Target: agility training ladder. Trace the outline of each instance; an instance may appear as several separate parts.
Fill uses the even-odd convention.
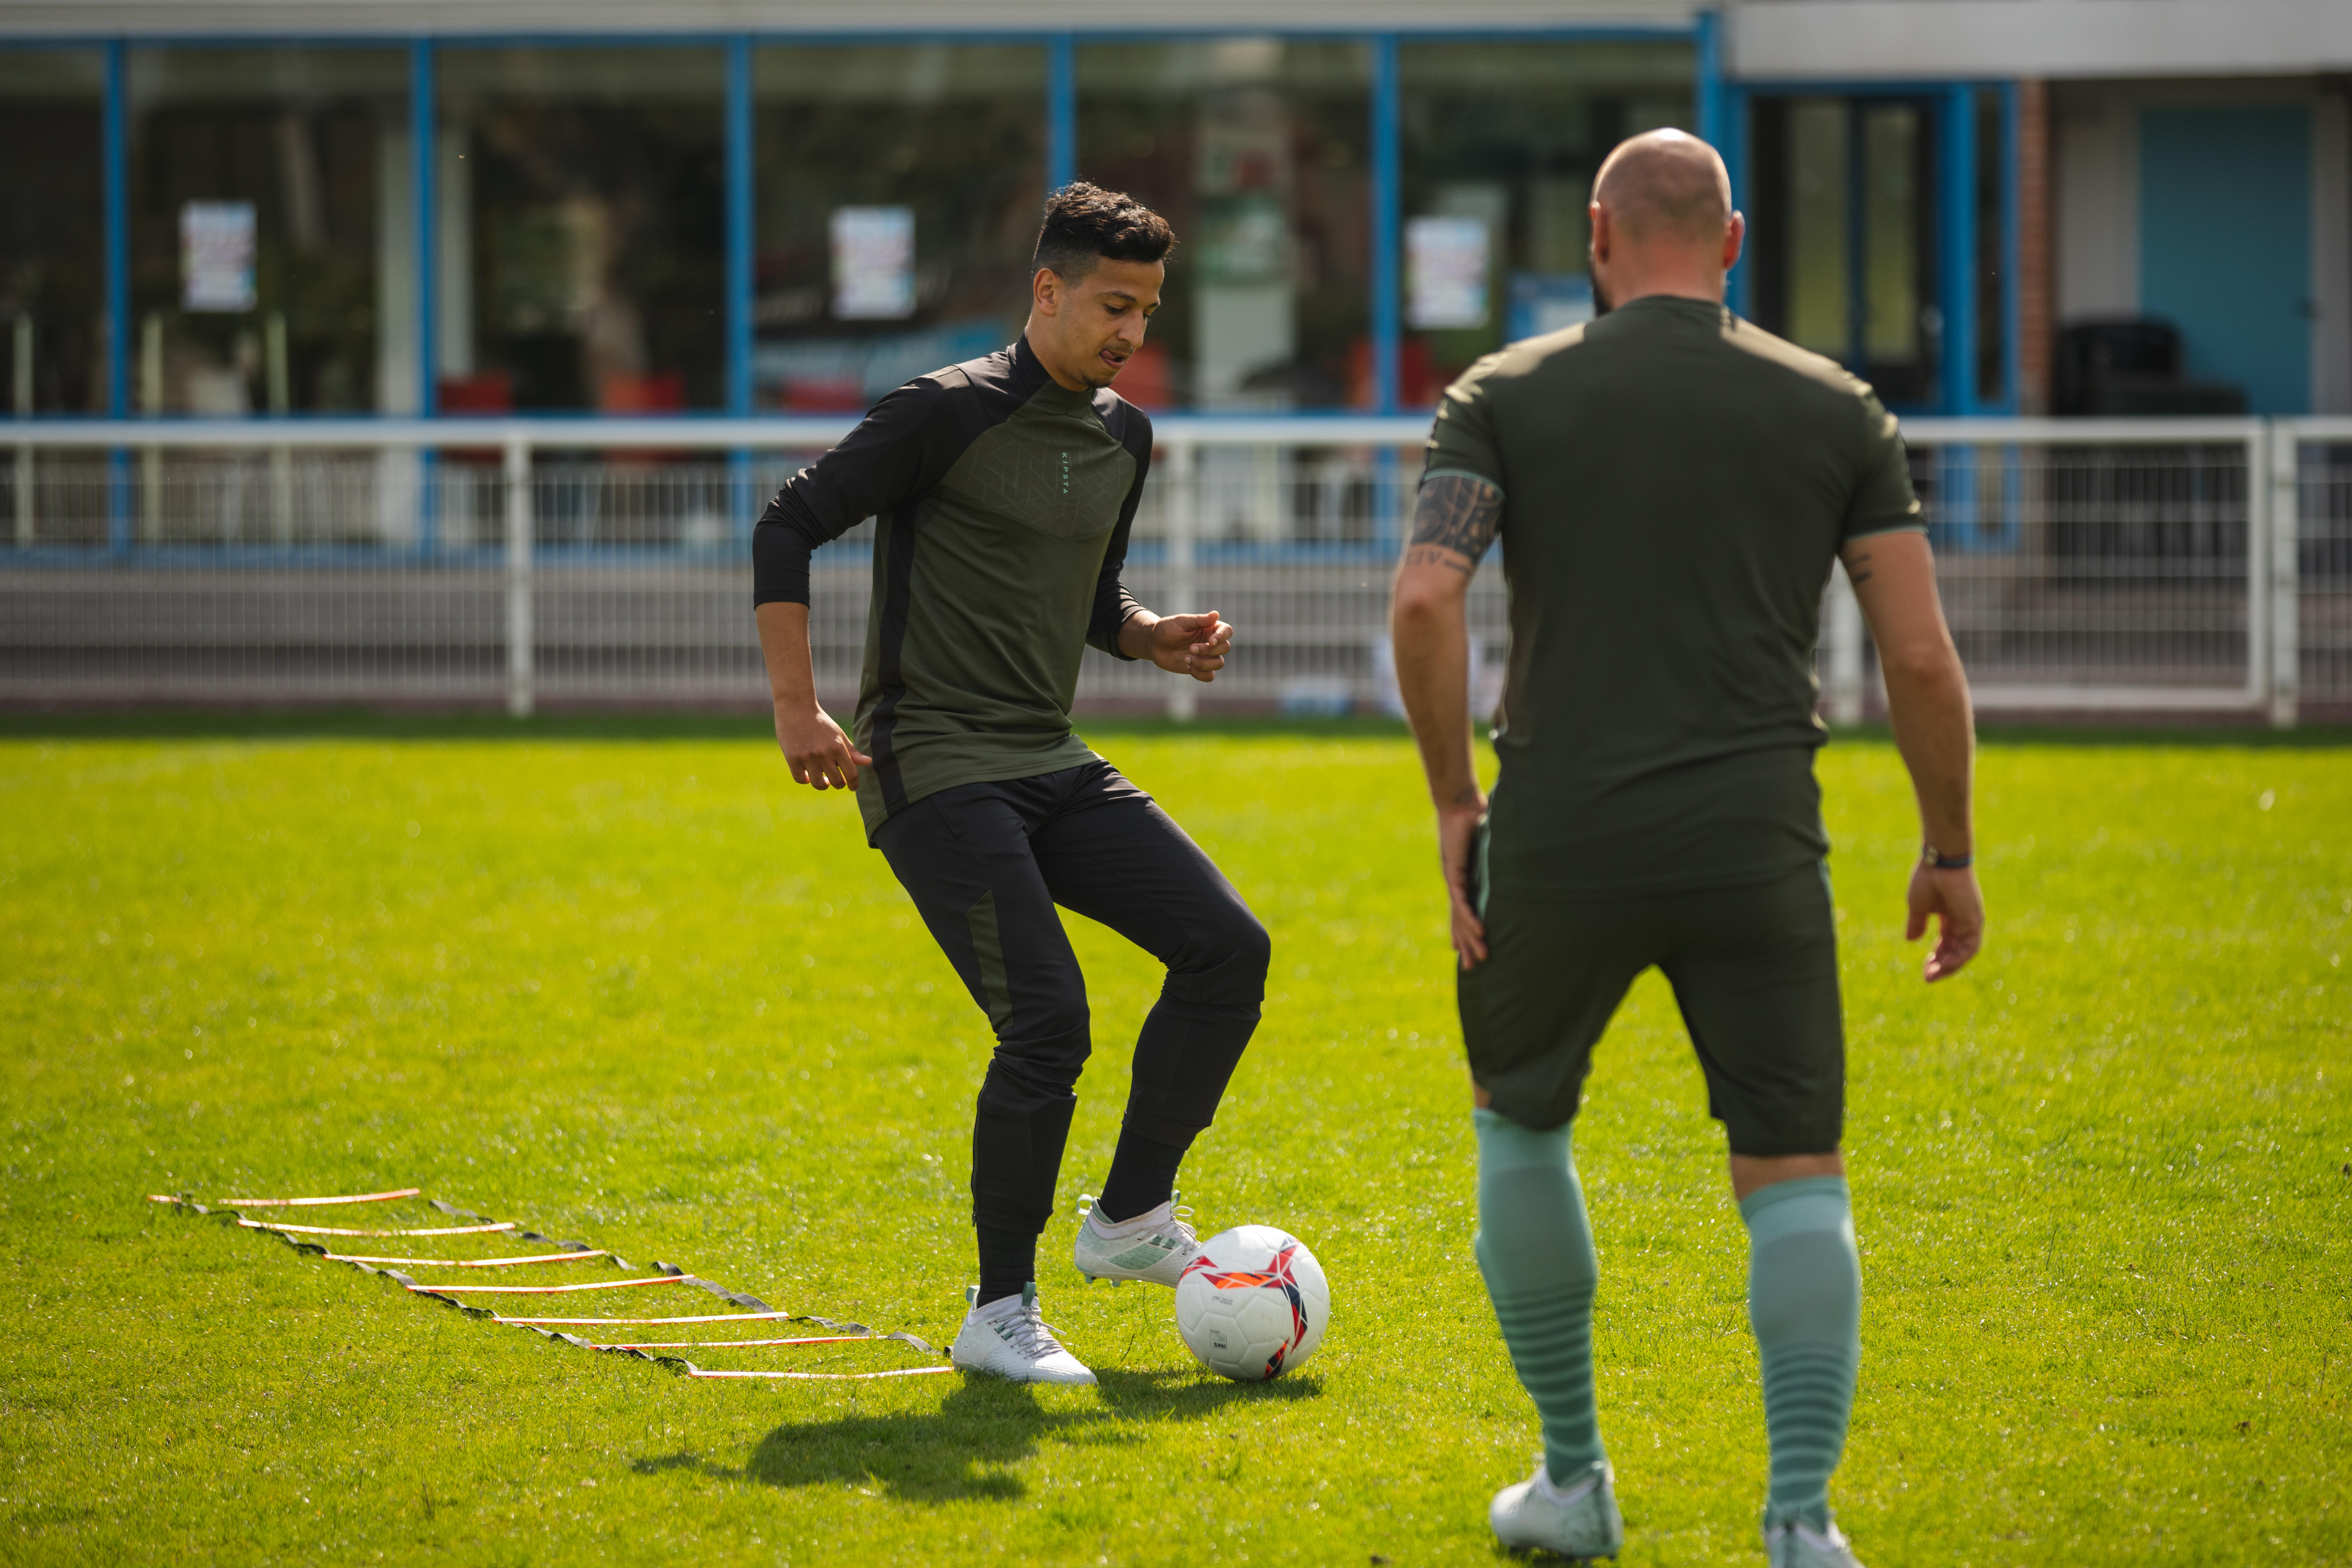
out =
[[[148,1201],[274,1236],[298,1251],[391,1279],[408,1291],[497,1324],[523,1329],[578,1348],[644,1360],[696,1379],[804,1380],[863,1380],[951,1372],[932,1344],[904,1331],[882,1333],[858,1323],[779,1310],[761,1300],[656,1259],[640,1269],[613,1252],[578,1241],[559,1240],[509,1221],[495,1221],[407,1187],[383,1192],[335,1196],[225,1199],[207,1205],[184,1194],[148,1194]],[[705,1348],[751,1349],[895,1340],[934,1360],[929,1364],[871,1372],[704,1369],[684,1357],[655,1352]],[[709,1292],[740,1310],[717,1314],[640,1317],[515,1316],[473,1301],[475,1297],[556,1295],[688,1286]],[[395,1257],[339,1252],[317,1237],[415,1238],[494,1234],[557,1250],[479,1259]],[[248,1216],[241,1210],[325,1207],[394,1202],[417,1198],[457,1225],[373,1228],[318,1226]],[[461,1284],[418,1281],[407,1268],[494,1269],[599,1261],[634,1277],[548,1284]],[[694,1325],[751,1326],[761,1324],[807,1324],[831,1331],[784,1337],[669,1341],[619,1340],[567,1331]]]

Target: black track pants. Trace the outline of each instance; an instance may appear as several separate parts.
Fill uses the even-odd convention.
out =
[[[1182,1146],[1208,1124],[1260,1016],[1270,939],[1229,881],[1149,795],[1103,762],[1032,777],[949,787],[898,810],[874,837],[964,984],[989,1017],[998,1042],[978,1099],[971,1176],[976,1224],[1036,1235],[1048,1222],[1077,1079],[1092,1047],[1084,980],[1055,909],[1057,904],[1112,928],[1166,964],[1169,976],[1139,1036],[1125,1123],[1145,1136]]]

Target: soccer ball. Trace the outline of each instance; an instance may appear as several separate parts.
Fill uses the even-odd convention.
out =
[[[1235,1381],[1268,1380],[1307,1360],[1320,1342],[1329,1318],[1329,1291],[1322,1270],[1307,1247],[1276,1226],[1247,1225],[1224,1231],[1205,1242],[1178,1281],[1175,1304],[1178,1331],[1192,1352],[1209,1369]]]

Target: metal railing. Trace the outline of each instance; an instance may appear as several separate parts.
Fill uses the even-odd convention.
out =
[[[393,703],[757,704],[764,690],[749,609],[748,542],[753,519],[779,482],[845,431],[847,420],[23,422],[0,437],[0,702]],[[1986,420],[1906,422],[1948,616],[1986,712],[2264,715],[2276,723],[2352,707],[2352,420]],[[1213,688],[1088,654],[1079,700],[1087,707],[1349,711],[1394,705],[1384,631],[1387,582],[1409,515],[1426,426],[1420,418],[1167,418],[1129,558],[1128,580],[1146,604],[1219,609],[1244,629],[1243,656]],[[854,693],[865,637],[870,528],[820,551],[813,574],[813,653],[828,701]],[[1884,704],[1850,589],[1831,574],[1820,662],[1831,716],[1858,720]],[[1502,575],[1491,567],[1474,584],[1472,611],[1481,703],[1494,696],[1507,643]]]
[[[1907,421],[1904,430],[1937,554],[1945,608],[1981,710],[2155,714],[2273,710],[2279,701],[2271,632],[2277,589],[2270,568],[2280,526],[2294,530],[2297,502],[2271,485],[2273,429],[2260,420],[1984,420]],[[1831,686],[1833,710],[1853,708],[1852,612],[1839,608]]]

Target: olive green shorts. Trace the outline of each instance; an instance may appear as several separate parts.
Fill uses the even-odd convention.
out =
[[[1731,1152],[1761,1157],[1836,1151],[1842,1133],[1844,1058],[1833,914],[1825,865],[1815,863],[1762,885],[1636,896],[1539,897],[1497,889],[1485,900],[1488,960],[1458,976],[1458,999],[1472,1073],[1498,1111],[1538,1130],[1562,1126],[1575,1116],[1594,1047],[1634,978],[1653,964],[1662,969],[1673,987],[1707,1084],[1710,1114],[1726,1125]]]

